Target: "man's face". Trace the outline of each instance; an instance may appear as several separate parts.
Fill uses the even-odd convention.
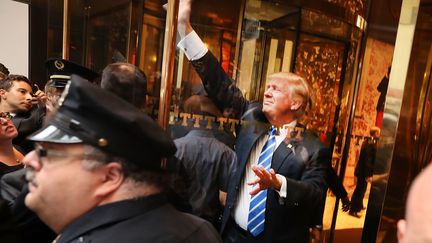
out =
[[[46,107],[47,113],[51,113],[50,114],[54,111],[58,104],[58,102],[64,89],[52,87],[52,88],[49,89],[45,91],[47,98],[45,105]]]
[[[25,199],[25,204],[33,211],[49,226],[56,232],[60,232],[69,224],[93,208],[97,206],[95,192],[98,184],[102,179],[98,169],[91,170],[83,168],[81,163],[84,158],[84,146],[80,144],[66,144],[40,143],[35,146],[36,150],[29,153],[24,159],[24,163],[29,167],[29,171],[26,176],[29,182],[29,192]]]
[[[282,79],[278,79],[274,80],[270,80],[267,86],[264,94],[263,107],[262,111],[263,111],[265,115],[272,125],[280,126],[292,121],[294,118],[292,109],[294,108],[291,94],[289,85],[289,81]]]
[[[32,90],[31,86],[27,83],[23,81],[14,81],[9,91],[4,90],[0,90],[0,94],[2,98],[1,102],[5,104],[3,106],[6,111],[16,113],[25,112],[29,111],[32,105]]]

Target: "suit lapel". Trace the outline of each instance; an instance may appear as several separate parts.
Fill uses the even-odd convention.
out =
[[[286,143],[284,142],[282,142],[278,147],[274,153],[273,156],[272,160],[272,164],[271,166],[275,171],[277,173],[283,164],[288,158],[288,157],[292,152],[293,151],[289,148],[288,148]]]
[[[295,156],[295,154],[296,153],[292,154],[294,149],[296,148],[301,141],[301,135],[304,130],[304,126],[300,124],[297,124],[296,129],[293,131],[289,131],[290,135],[279,145],[274,154],[272,160],[272,167],[275,171],[277,173],[280,169],[283,164],[289,162],[289,157],[290,155]]]

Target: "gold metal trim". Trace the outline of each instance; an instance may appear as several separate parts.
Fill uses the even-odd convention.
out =
[[[56,79],[54,78],[61,79],[68,79],[68,81],[71,77],[72,76],[64,75],[52,75],[51,74],[50,79]]]
[[[161,81],[160,98],[158,120],[159,124],[166,130],[168,128],[168,124],[170,112],[170,107],[174,73],[174,65],[176,46],[177,20],[177,16],[179,4],[179,0],[168,0],[167,9],[164,47],[163,48],[163,61],[161,73]]]
[[[367,22],[362,16],[358,15],[357,16],[356,21],[356,25],[361,31],[365,31],[365,30],[367,26]]]
[[[64,59],[69,59],[70,54],[69,56],[70,36],[70,13],[69,9],[70,5],[70,1],[68,0],[64,0],[63,13],[63,39],[62,46],[63,44],[62,57]]]

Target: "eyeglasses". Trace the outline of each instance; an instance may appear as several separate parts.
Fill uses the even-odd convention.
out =
[[[3,118],[7,120],[11,120],[12,116],[9,112],[0,112],[0,118]]]
[[[94,154],[78,153],[69,153],[62,150],[51,149],[47,149],[45,148],[40,144],[36,144],[35,147],[35,151],[38,158],[38,160],[41,165],[50,164],[63,161],[82,160],[88,160],[103,161],[106,159]],[[69,160],[64,160],[65,158],[69,158]],[[58,159],[53,159],[56,158]]]

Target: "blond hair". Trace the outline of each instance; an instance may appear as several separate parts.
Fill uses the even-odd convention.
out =
[[[294,113],[295,118],[298,119],[302,117],[308,110],[312,109],[313,101],[313,97],[310,86],[306,80],[302,77],[296,74],[288,72],[280,72],[274,73],[268,76],[269,80],[281,80],[286,81],[290,84],[288,85],[291,98],[300,98],[302,103],[300,109],[296,110]]]

